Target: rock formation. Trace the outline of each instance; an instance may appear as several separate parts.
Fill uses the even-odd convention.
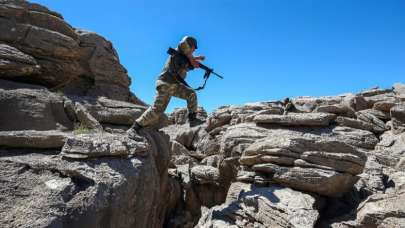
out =
[[[133,121],[145,111],[147,106],[129,91],[130,80],[111,43],[100,35],[71,27],[61,15],[40,5],[20,0],[0,0],[0,181],[0,227],[7,227],[197,227],[346,227],[405,227],[405,158],[405,84],[397,83],[390,89],[371,88],[358,93],[324,97],[301,97],[280,101],[255,102],[239,106],[223,106],[208,114],[200,107],[197,117],[202,124],[191,127],[187,120],[187,110],[182,108],[162,117],[159,126],[142,130],[139,134],[129,135],[125,133]]]

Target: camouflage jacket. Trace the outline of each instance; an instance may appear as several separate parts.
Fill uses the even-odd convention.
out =
[[[184,56],[177,55],[173,55],[169,56],[161,73],[159,77],[159,80],[169,83],[180,83],[175,77],[174,75],[177,75],[184,79],[186,76],[187,72],[193,68],[186,58],[182,57]]]

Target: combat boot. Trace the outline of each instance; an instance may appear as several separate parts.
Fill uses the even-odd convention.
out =
[[[191,113],[192,112],[188,113],[188,119],[190,123],[196,120],[197,120],[196,115],[197,114],[193,112]]]
[[[139,134],[141,129],[143,129],[143,126],[142,126],[135,121],[133,125],[127,130],[127,134],[131,137],[134,133],[135,131],[138,135]]]

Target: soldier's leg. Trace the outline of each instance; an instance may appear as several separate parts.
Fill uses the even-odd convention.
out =
[[[189,111],[189,113],[196,113],[197,111],[197,97],[196,92],[192,89],[184,85],[180,84],[176,84],[175,88],[171,91],[171,95],[172,95],[179,98],[187,100],[187,107]]]
[[[157,122],[159,118],[164,112],[170,100],[171,95],[170,95],[169,91],[169,87],[166,85],[162,85],[157,87],[157,89],[155,99],[153,105],[148,108],[136,121],[137,123],[143,127],[145,127],[153,124]]]

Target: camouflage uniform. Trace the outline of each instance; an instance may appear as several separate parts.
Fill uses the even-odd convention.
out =
[[[192,69],[192,67],[187,60],[177,55],[171,55],[166,62],[162,72],[159,77],[156,83],[156,94],[154,104],[147,109],[136,121],[139,125],[144,126],[148,126],[153,124],[157,122],[160,116],[165,110],[172,96],[187,100],[187,107],[190,113],[195,113],[197,110],[197,97],[195,91],[191,88],[178,81],[177,80],[174,75],[176,75],[184,79],[188,71]]]

